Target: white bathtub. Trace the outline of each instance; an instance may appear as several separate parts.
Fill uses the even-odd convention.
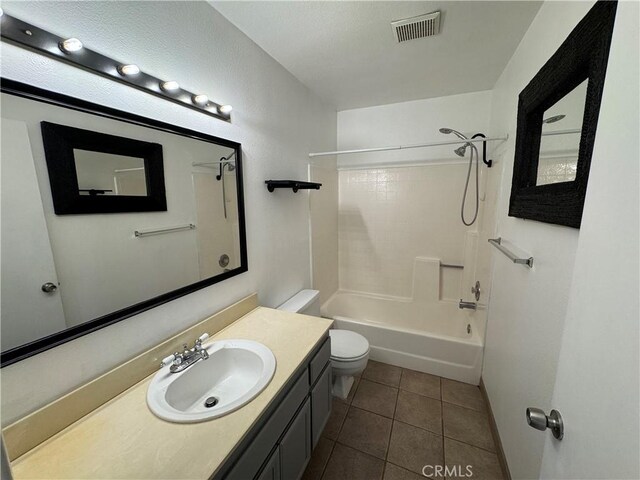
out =
[[[417,302],[399,297],[386,297],[360,293],[337,291],[321,308],[322,317],[334,319],[336,328],[355,331],[366,337],[371,345],[370,359],[477,385],[480,379],[483,350],[483,311],[460,310],[456,303],[443,301],[433,302]]]

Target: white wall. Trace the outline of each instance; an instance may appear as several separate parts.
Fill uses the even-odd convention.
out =
[[[595,165],[599,159],[594,155],[585,210],[585,224],[582,230],[513,218],[507,216],[513,166],[518,95],[592,6],[593,2],[545,2],[497,83],[493,93],[491,135],[509,134],[509,141],[496,146],[494,156],[502,161],[501,187],[497,207],[496,233],[534,257],[534,268],[530,270],[513,264],[497,251],[493,253],[494,272],[487,330],[483,376],[513,478],[539,478],[546,435],[527,426],[525,419],[525,407],[555,408],[552,398],[563,339],[562,334],[569,303],[576,297],[575,274],[595,262],[609,262],[595,233],[600,226],[590,226],[588,220],[595,203],[592,198],[592,185],[606,184],[608,189],[619,190],[604,175],[612,166],[610,153],[600,159],[609,166],[604,169]],[[598,140],[613,130],[613,118],[601,117],[598,127]],[[627,143],[625,159],[615,155],[617,169],[623,161],[637,162],[638,157],[633,145]],[[617,404],[598,395],[600,402],[591,412],[595,415],[606,415],[607,406]],[[626,201],[635,208],[615,221],[623,221],[635,215],[637,222],[637,179],[635,201],[630,196]],[[600,385],[591,382],[589,373],[584,371],[585,390],[589,384],[589,395],[596,395]],[[590,245],[590,256],[582,255],[576,258],[580,240]],[[614,66],[610,62],[608,75],[614,69],[624,72],[628,67],[621,61]],[[608,278],[588,276],[589,281],[599,285],[609,282]],[[617,375],[616,369],[632,367],[609,364],[609,375]],[[599,304],[591,295],[585,308],[592,308]],[[617,348],[617,343],[607,341],[605,349],[610,352]],[[629,45],[629,39],[617,37],[621,49]],[[634,243],[628,238],[613,236],[608,240]],[[607,299],[600,308],[609,310],[611,300]],[[604,98],[602,110],[606,112],[608,99]],[[605,389],[601,393],[606,396],[615,393]],[[612,137],[608,141],[619,141],[621,137]],[[600,430],[601,440],[608,432]],[[574,273],[574,264],[581,266]],[[572,442],[568,436],[563,443]],[[616,119],[615,126],[624,120]],[[601,448],[594,444],[590,449]],[[571,425],[571,418],[564,418]]]
[[[619,2],[590,171],[587,195],[575,260],[575,267],[559,359],[559,366],[551,406],[563,413],[566,424],[566,439],[558,443],[549,434],[546,440],[541,477],[552,479],[621,478],[640,479],[639,400],[639,285],[640,209],[639,186],[640,148],[638,134],[640,127],[638,80],[640,76],[639,4],[635,2]],[[622,85],[635,86],[627,89]]]
[[[488,130],[491,104],[491,91],[477,92],[342,111],[338,112],[338,144],[339,150],[418,144],[434,141],[457,140],[453,134],[446,135],[439,133],[439,128],[446,127],[452,128],[467,134],[484,133]],[[338,156],[338,168],[361,167],[392,164],[420,164],[426,161],[435,161],[460,159],[452,153],[455,146],[435,147],[345,155]]]
[[[460,206],[468,168],[468,156],[462,159],[453,153],[458,144],[443,147],[338,156],[340,185],[339,268],[341,289],[407,297],[411,297],[414,259],[419,256],[438,258],[444,263],[464,265],[466,270],[442,268],[441,298],[455,300],[461,296],[470,297],[469,290],[475,279],[475,236],[482,222],[482,211],[473,227],[465,227],[460,220]],[[404,145],[443,140],[456,140],[455,136],[438,133],[440,127],[451,127],[470,135],[488,131],[491,91],[466,94],[338,112],[338,145],[341,150],[393,145]],[[472,219],[475,203],[475,181],[472,175],[464,217]],[[486,200],[486,167],[481,166],[481,196]]]
[[[175,79],[188,89],[207,93],[213,100],[234,105],[233,122],[229,124],[3,42],[0,45],[2,76],[239,142],[243,145],[244,174],[249,263],[249,272],[177,300],[6,368],[2,369],[2,419],[5,424],[70,390],[213,312],[254,291],[258,291],[261,304],[274,307],[301,288],[310,286],[309,214],[307,197],[287,191],[268,193],[263,181],[270,178],[307,178],[307,152],[335,149],[336,115],[334,110],[320,101],[305,87],[205,2],[2,2],[5,12],[61,35],[77,36],[88,47],[125,61],[136,62],[144,70],[159,77]]]

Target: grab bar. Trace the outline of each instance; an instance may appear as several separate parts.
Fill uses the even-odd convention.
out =
[[[440,266],[445,268],[464,269],[464,266],[462,265],[452,264],[444,263],[440,263]]]
[[[525,258],[521,258],[516,255],[504,246],[502,245],[502,241],[501,237],[494,239],[488,239],[488,242],[509,258],[513,263],[525,265],[532,269],[533,266],[533,257]]]
[[[171,233],[186,230],[192,230],[196,228],[196,224],[189,224],[187,225],[155,229],[151,230],[134,230],[134,237],[142,237],[154,235],[167,233]]]

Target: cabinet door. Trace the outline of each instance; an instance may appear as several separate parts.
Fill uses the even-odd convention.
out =
[[[264,469],[262,471],[258,476],[256,480],[280,480],[280,465],[279,448],[276,448],[269,458]]]
[[[323,430],[330,415],[332,402],[331,366],[329,362],[312,390],[311,397],[312,427],[313,449],[317,444]]]
[[[280,471],[282,480],[298,480],[302,475],[311,455],[311,415],[309,398],[307,399],[286,432],[279,446],[280,456]]]

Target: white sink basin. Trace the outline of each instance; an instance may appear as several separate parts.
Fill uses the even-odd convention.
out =
[[[147,403],[151,411],[157,416],[167,421],[179,423],[190,423],[199,422],[222,416],[238,409],[252,400],[269,384],[275,372],[276,360],[271,350],[262,344],[248,340],[219,340],[206,347],[209,357],[205,360],[200,360],[180,373],[170,373],[169,366],[164,367],[154,376],[147,393]],[[216,405],[210,407],[204,406],[207,401]]]

